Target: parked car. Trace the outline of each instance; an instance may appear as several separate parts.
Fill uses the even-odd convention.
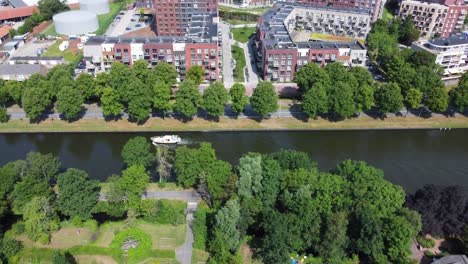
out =
[[[136,24],[135,27],[137,27],[137,28],[142,26],[140,25],[142,24]]]

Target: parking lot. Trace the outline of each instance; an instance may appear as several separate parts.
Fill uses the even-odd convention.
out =
[[[119,36],[123,34],[142,29],[149,26],[143,21],[140,21],[140,16],[139,12],[135,10],[128,10],[122,11],[118,14],[109,28],[106,33],[107,36],[113,36],[111,37]]]
[[[46,51],[48,47],[52,45],[55,41],[56,40],[34,40],[24,44],[24,45],[17,50],[16,49],[15,53],[12,55],[17,57],[20,56],[22,57],[27,56],[37,56],[37,50],[39,49],[43,49],[44,53]]]

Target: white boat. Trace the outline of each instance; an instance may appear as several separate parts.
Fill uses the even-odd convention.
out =
[[[175,135],[166,135],[162,136],[156,137],[151,137],[151,142],[152,140],[153,145],[164,144],[178,144],[181,142],[181,138],[179,136]]]

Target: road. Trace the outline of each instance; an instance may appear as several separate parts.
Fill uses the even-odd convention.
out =
[[[126,10],[124,15],[117,14],[120,18],[120,20],[121,21],[117,22],[114,20],[109,28],[106,32],[106,36],[115,37],[123,34],[127,31],[125,29],[130,23],[135,10]]]
[[[231,45],[233,44],[233,40],[230,37],[230,32],[229,25],[223,22],[222,21],[219,25],[221,30],[221,37],[222,59],[222,68],[223,82],[226,88],[230,88],[234,83],[233,74],[233,66],[231,62],[232,58],[231,49]]]
[[[249,43],[238,43],[243,50],[244,50],[244,54],[246,62],[246,64],[245,83],[247,83],[251,85],[257,85],[259,81],[256,69],[256,67],[252,67],[252,61],[254,57],[254,50],[252,44],[254,40],[254,38],[250,38],[248,42]]]

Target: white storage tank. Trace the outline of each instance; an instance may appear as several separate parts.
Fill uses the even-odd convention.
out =
[[[109,4],[108,0],[80,0],[79,2],[80,6],[80,10],[93,12],[99,15],[101,14],[105,14],[109,12]]]
[[[96,13],[88,11],[75,10],[77,11],[69,11],[57,14],[53,16],[54,23],[56,32],[63,35],[80,35],[95,32],[99,27],[98,19]]]

